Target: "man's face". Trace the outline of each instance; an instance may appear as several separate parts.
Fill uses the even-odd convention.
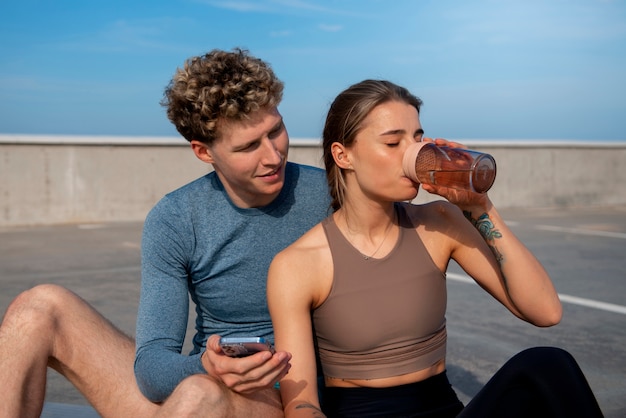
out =
[[[268,205],[277,197],[283,186],[289,143],[288,133],[278,110],[275,107],[261,110],[252,115],[250,120],[242,121],[221,121],[218,126],[220,136],[211,146],[207,146],[208,160],[213,166],[234,204],[242,208],[257,207]]]

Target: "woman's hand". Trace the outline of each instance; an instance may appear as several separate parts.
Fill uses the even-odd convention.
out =
[[[447,140],[443,138],[435,138],[426,137],[422,138],[422,142],[425,142],[434,143],[439,146],[447,146],[453,148],[458,148],[467,149],[467,147],[460,143],[452,141]]]
[[[436,194],[443,197],[451,203],[460,208],[464,212],[487,212],[492,205],[487,193],[477,193],[469,191],[453,189],[443,186],[439,186],[427,184],[421,184],[421,186],[427,193]]]
[[[475,212],[487,211],[491,207],[491,203],[486,193],[479,193],[463,190],[453,189],[448,187],[426,184],[421,184],[423,190],[429,193],[441,196],[453,204],[459,207],[464,212]],[[449,141],[443,138],[431,138],[425,137],[422,142],[434,143],[439,146],[445,146],[455,148],[468,149],[465,145],[457,142]]]
[[[239,393],[249,393],[264,389],[273,387],[280,379],[286,375],[290,368],[291,353],[278,351],[273,354],[268,351],[259,352],[246,357],[236,358],[230,357],[223,353],[219,345],[220,335],[211,335],[207,341],[206,349],[201,358],[203,366],[209,375],[219,380],[230,389]]]

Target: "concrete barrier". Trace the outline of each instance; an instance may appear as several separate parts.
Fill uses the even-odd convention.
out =
[[[153,205],[166,193],[208,172],[211,168],[195,158],[186,141],[180,138],[36,136],[26,135],[0,135],[0,227],[30,225],[142,220]],[[498,207],[610,206],[626,205],[626,142],[599,142],[593,143],[541,141],[468,141],[463,141],[468,147],[490,153],[495,157],[498,167],[496,182],[489,194]],[[321,167],[321,151],[318,140],[292,139],[289,157],[292,161]],[[426,201],[434,199],[422,191],[416,201]]]

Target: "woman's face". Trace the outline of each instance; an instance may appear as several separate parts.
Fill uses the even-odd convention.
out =
[[[352,166],[355,179],[363,193],[371,198],[389,201],[403,201],[413,199],[417,194],[418,186],[405,176],[402,167],[402,159],[405,151],[409,145],[422,139],[423,131],[421,126],[417,109],[411,105],[398,101],[390,101],[375,107],[365,119],[353,145],[347,150]]]

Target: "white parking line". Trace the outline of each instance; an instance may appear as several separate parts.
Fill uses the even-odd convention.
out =
[[[450,272],[446,273],[446,278],[452,279],[456,281],[472,284],[477,284],[473,279],[466,275],[464,275],[453,273],[448,273]]]
[[[578,297],[569,295],[559,294],[559,296],[562,302],[565,302],[578,305],[602,310],[626,315],[626,306],[624,306],[583,298]]]
[[[594,230],[583,229],[577,228],[568,228],[555,226],[545,225],[537,225],[533,228],[541,230],[557,232],[562,232],[575,234],[597,236],[613,238],[626,239],[626,233],[606,231]]]
[[[626,306],[625,306],[578,297],[564,294],[559,294],[559,297],[562,302],[601,310],[609,312],[617,313],[626,315]],[[456,281],[465,283],[476,284],[476,282],[468,276],[454,273],[447,273],[445,277]]]

